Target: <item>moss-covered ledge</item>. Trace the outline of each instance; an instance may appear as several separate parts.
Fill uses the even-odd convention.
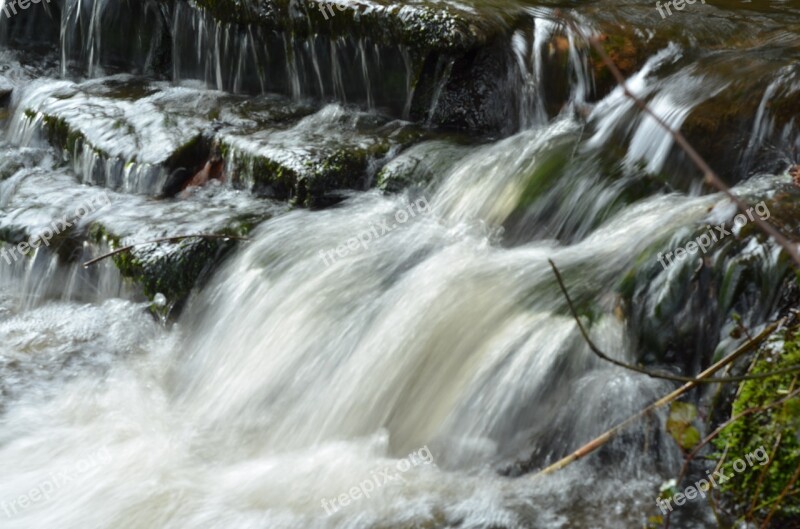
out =
[[[800,498],[796,473],[800,470],[800,395],[761,412],[744,415],[727,426],[714,441],[722,472],[731,479],[719,485],[726,510],[740,520],[755,521],[760,526],[773,511],[769,527],[791,527],[787,523],[800,517]],[[745,381],[739,385],[728,415],[732,417],[743,415],[746,410],[769,407],[800,387],[800,376],[796,372],[763,379]],[[800,325],[796,324],[792,328],[779,330],[768,339],[754,355],[751,373],[756,374],[779,370],[800,365]],[[761,446],[770,457],[767,463],[742,472],[735,471],[731,465],[741,455],[752,453]],[[793,479],[794,486],[787,490]]]
[[[450,3],[417,2],[401,4],[384,0],[339,0],[335,1],[297,0],[188,0],[191,5],[206,11],[221,22],[240,24],[254,24],[270,30],[290,32],[301,37],[309,34],[366,37],[383,44],[404,44],[413,48],[452,53],[460,53],[480,47],[502,35],[510,35],[512,29],[527,17],[518,5],[510,2],[500,8],[496,5],[480,3],[473,9]]]

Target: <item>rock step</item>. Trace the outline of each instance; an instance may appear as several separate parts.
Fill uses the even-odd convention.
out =
[[[37,137],[44,136],[69,159],[82,181],[123,192],[159,196],[174,194],[207,163],[212,150],[223,158],[225,178],[237,187],[248,188],[261,196],[289,200],[299,205],[320,206],[336,200],[335,192],[370,188],[380,167],[403,149],[434,134],[408,123],[337,105],[320,106],[309,102],[297,102],[275,95],[248,97],[143,80],[128,76],[117,76],[77,84],[67,81],[39,80],[28,87],[14,117],[12,136],[21,145],[35,145]],[[169,180],[181,167],[184,181]]]
[[[74,176],[62,169],[22,169],[0,184],[0,199],[4,206],[0,212],[0,262],[4,265],[34,260],[38,253],[54,253],[62,264],[77,264],[127,245],[167,237],[198,234],[245,236],[258,224],[287,209],[287,205],[257,198],[245,191],[238,191],[222,186],[210,186],[196,191],[181,201],[157,201],[144,197],[119,193],[79,183]],[[194,288],[207,277],[238,242],[234,240],[197,238],[174,243],[143,245],[109,259],[104,265],[112,262],[122,275],[149,299],[163,293],[169,308],[179,308]]]
[[[133,3],[95,0],[54,0],[26,11],[25,17],[0,18],[0,37],[24,46],[33,37],[60,42],[67,72],[74,67],[91,76],[123,69],[171,76],[173,80],[198,79],[215,88],[238,93],[278,92],[296,99],[304,97],[364,105],[396,118],[411,119],[438,126],[494,135],[513,133],[545,115],[552,117],[571,99],[594,101],[603,97],[615,85],[606,67],[563,24],[563,17],[574,19],[584,33],[602,35],[606,50],[626,75],[634,74],[651,55],[673,41],[693,57],[758,48],[795,56],[800,45],[800,23],[788,8],[687,5],[694,15],[661,17],[653,4],[630,3],[614,7],[588,4],[576,12],[532,5],[528,0],[460,1],[415,0],[399,4],[388,0],[343,0],[329,3],[310,0],[145,0]],[[141,38],[132,40],[125,37],[132,26]],[[49,22],[52,31],[41,28]]]

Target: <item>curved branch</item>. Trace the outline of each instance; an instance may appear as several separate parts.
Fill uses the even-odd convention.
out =
[[[752,375],[712,378],[708,377],[700,378],[689,377],[662,372],[654,371],[635,365],[623,362],[610,357],[606,354],[592,341],[582,323],[565,286],[560,272],[553,261],[548,259],[553,270],[560,288],[566,300],[572,315],[584,339],[593,353],[601,359],[622,368],[626,369],[655,378],[680,382],[688,382],[700,384],[726,383],[762,379],[790,373],[800,372],[800,365],[778,370]]]

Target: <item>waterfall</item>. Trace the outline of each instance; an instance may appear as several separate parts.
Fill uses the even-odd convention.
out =
[[[582,336],[550,266],[556,264],[594,343],[614,359],[689,376],[708,366],[713,357],[742,343],[741,322],[754,333],[782,310],[790,268],[780,249],[751,226],[734,226],[735,207],[725,195],[708,191],[667,132],[614,85],[584,37],[606,38],[628,79],[628,88],[669,125],[708,142],[709,107],[730,106],[731,143],[742,166],[724,173],[737,195],[770,206],[775,224],[793,230],[795,192],[781,164],[796,163],[797,121],[787,111],[800,89],[789,37],[771,37],[770,48],[747,56],[763,74],[758,90],[730,64],[741,38],[728,35],[737,24],[699,21],[666,37],[649,25],[650,5],[559,10],[520,3],[407,2],[397,5],[348,0],[329,18],[308,1],[262,2],[55,0],[0,24],[0,527],[4,529],[498,528],[641,527],[659,513],[655,499],[686,456],[664,426],[669,411],[658,411],[631,426],[593,454],[548,477],[535,473],[675,389],[676,384],[618,368],[598,358]],[[661,256],[694,240],[712,226],[728,226],[733,233],[701,253],[663,265]],[[710,527],[715,515],[699,502],[676,513],[678,527]],[[752,116],[728,104],[743,94],[752,99]],[[742,24],[754,15],[731,9],[730,19]],[[779,21],[781,10],[762,15]]]

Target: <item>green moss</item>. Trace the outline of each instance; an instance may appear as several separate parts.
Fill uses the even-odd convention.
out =
[[[377,43],[394,46],[399,43],[428,51],[463,52],[486,44],[520,24],[525,15],[521,9],[495,10],[476,5],[476,9],[461,9],[448,4],[421,3],[397,5],[390,2],[348,3],[340,10],[335,2],[290,2],[286,0],[261,0],[257,2],[243,2],[239,0],[194,0],[194,4],[222,22],[237,24],[253,24],[268,30],[292,33],[296,37],[304,38],[309,35],[350,36],[366,37]],[[320,6],[330,6],[334,15],[320,10]]]
[[[718,457],[726,450],[727,454],[722,471],[732,479],[720,485],[721,489],[733,503],[738,514],[743,516],[752,505],[761,506],[753,515],[762,520],[788,483],[800,464],[800,439],[797,434],[800,423],[800,397],[791,399],[784,404],[760,413],[752,414],[737,420],[725,429],[715,440],[715,446],[719,450]],[[785,397],[789,392],[800,387],[800,378],[796,373],[762,379],[742,382],[730,412],[733,417],[749,409],[766,406]],[[782,336],[778,335],[759,351],[752,373],[760,373],[800,365],[800,336],[796,328]],[[741,472],[736,472],[732,466],[734,462],[759,449],[763,447],[772,460],[762,466],[757,463]],[[777,518],[790,518],[800,516],[800,496],[788,495],[779,505]],[[777,449],[773,456],[772,451],[777,444]]]
[[[167,306],[178,312],[193,290],[201,285],[237,245],[237,240],[189,238],[178,242],[142,245],[113,256],[112,260],[122,276],[140,286],[145,296],[153,300],[157,294],[163,294],[167,300]],[[260,215],[241,215],[231,220],[226,228],[214,231],[214,235],[246,236],[264,217]],[[100,223],[94,223],[88,228],[88,239],[96,244],[107,245],[112,251],[128,243],[123,238],[113,233]]]
[[[77,156],[80,149],[86,144],[101,157],[108,158],[109,156],[105,151],[96,148],[90,144],[79,130],[71,128],[64,119],[46,114],[42,116],[43,128],[46,136],[51,144],[58,148],[62,149],[71,156]],[[27,110],[25,115],[29,115]],[[33,113],[34,117],[37,114]]]

